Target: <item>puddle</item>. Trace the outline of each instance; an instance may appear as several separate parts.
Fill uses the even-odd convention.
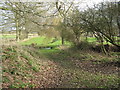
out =
[[[52,49],[52,47],[45,47],[47,48],[42,48],[45,49]]]

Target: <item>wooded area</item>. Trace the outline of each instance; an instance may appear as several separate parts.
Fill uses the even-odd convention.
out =
[[[72,2],[67,2],[63,0],[56,0],[56,2],[11,2],[11,0],[7,0],[6,2],[1,2],[0,7],[1,17],[0,34],[2,50],[2,57],[3,77],[2,84],[3,88],[30,88],[28,87],[36,88],[34,87],[41,88],[118,88],[120,82],[120,78],[118,76],[119,69],[120,51],[120,1],[116,2],[110,2],[109,0],[105,2],[101,2],[92,6],[86,5],[84,9],[81,9],[81,5],[82,1]]]

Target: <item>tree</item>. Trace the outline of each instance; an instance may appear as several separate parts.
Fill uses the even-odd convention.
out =
[[[53,16],[51,15],[47,16],[48,12],[48,11],[50,7],[45,7],[48,6],[49,6],[48,3],[43,4],[41,1],[41,3],[37,3],[36,1],[36,3],[20,2],[11,2],[8,0],[7,1],[5,4],[6,7],[3,7],[0,9],[5,10],[11,11],[12,15],[13,13],[13,18],[8,18],[8,20],[12,19],[14,21],[13,23],[15,24],[16,32],[16,40],[19,41],[21,39],[28,38],[28,33],[31,32],[38,32],[43,25],[43,27],[45,26],[46,18]]]
[[[75,10],[74,8],[72,12],[67,19],[67,23],[66,36],[69,36],[67,38],[70,42],[72,39],[72,41],[75,45],[79,45],[80,41],[80,36],[84,33],[86,32],[82,29],[82,23],[80,18],[78,17],[80,17],[80,13],[78,9],[76,7]]]
[[[118,27],[119,25],[117,27],[117,22],[116,18],[118,18],[118,8],[117,4],[119,3],[113,3],[107,2],[109,3],[102,3],[98,5],[97,4],[94,8],[90,8],[82,13],[80,17],[82,20],[84,28],[86,31],[93,32],[96,37],[98,37],[102,44],[103,42],[104,41],[109,42],[115,46],[119,48],[120,48],[120,44],[117,42],[115,42],[119,40],[120,39],[115,37],[117,36],[119,31]]]
[[[61,2],[56,1],[58,2],[56,2],[56,7],[60,15],[63,19],[64,20],[62,20],[64,24],[61,25],[65,26],[61,29],[60,35],[61,34],[62,45],[64,45],[64,30],[66,30],[66,21],[68,13],[73,4],[74,3],[70,3],[70,6],[69,3]],[[58,4],[60,3],[60,5]]]

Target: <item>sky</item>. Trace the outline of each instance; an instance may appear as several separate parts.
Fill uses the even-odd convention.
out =
[[[76,1],[89,2],[93,2],[98,3],[104,0],[99,0],[59,0],[60,1],[65,1],[69,2],[73,1],[71,2]],[[21,0],[19,1],[26,2],[26,1],[31,2],[54,2],[58,0]],[[104,1],[108,1],[112,1],[112,2],[116,1],[120,1],[120,0],[105,0]],[[18,1],[20,0],[9,0],[12,1]],[[5,0],[0,0],[1,1],[7,1]]]

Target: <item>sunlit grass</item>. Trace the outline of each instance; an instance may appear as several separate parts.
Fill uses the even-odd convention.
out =
[[[44,41],[45,37],[36,37],[32,38],[26,41],[20,42],[21,45],[29,45],[33,43],[39,45],[45,44],[44,43]]]
[[[54,45],[58,46],[56,45],[62,45],[61,40],[62,39],[59,39],[52,43],[52,40],[55,38],[47,38],[43,36],[42,37],[38,36],[40,37],[35,37],[30,39],[26,41],[20,42],[21,45],[29,45],[33,43],[38,45],[42,45],[43,47],[43,45],[48,46],[56,46]],[[96,38],[92,37],[89,37],[88,40],[90,42],[92,42],[96,41]],[[70,45],[73,43],[66,41],[65,40],[64,45]]]
[[[11,35],[13,34],[9,35],[0,35],[0,39],[1,38],[5,39],[4,38],[10,39],[8,38],[15,38],[17,36],[15,35]]]
[[[35,37],[30,39],[26,41],[20,42],[21,45],[29,45],[33,43],[37,45],[44,46],[50,46],[61,45],[61,40],[59,39],[56,41],[52,43],[52,40],[55,38],[48,38],[41,36],[43,37],[38,36],[40,37]],[[65,41],[65,45],[70,45],[70,42]]]

